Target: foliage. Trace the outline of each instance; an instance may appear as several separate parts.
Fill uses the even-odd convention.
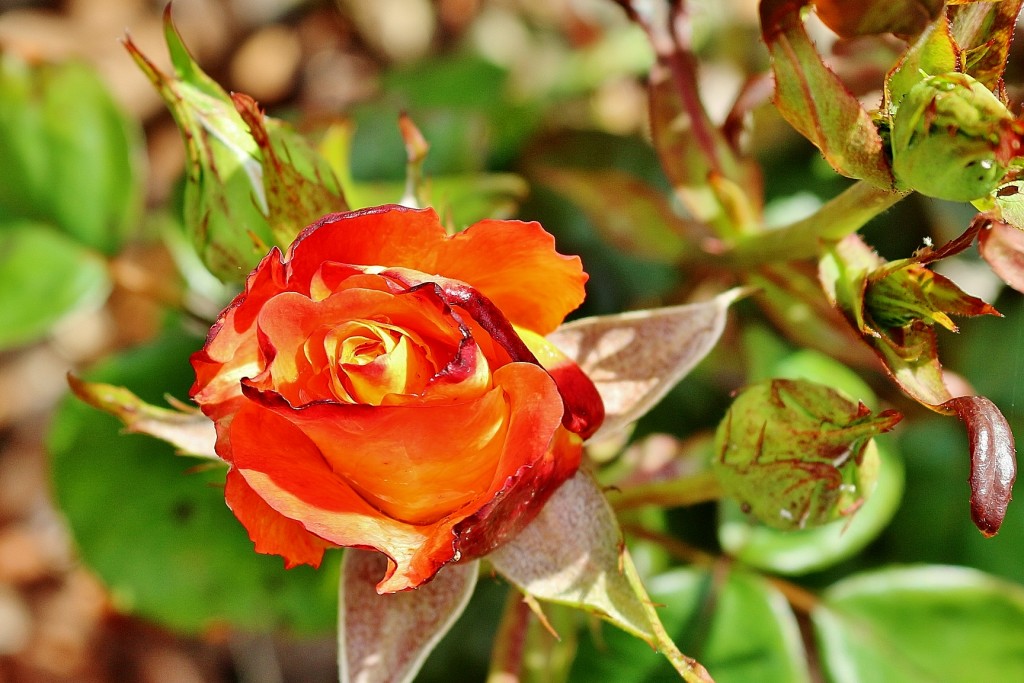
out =
[[[166,75],[128,39],[125,46],[171,109],[187,149],[182,213],[163,237],[178,254],[184,289],[219,280],[223,307],[271,246],[283,248],[323,213],[392,202],[437,208],[451,235],[482,218],[515,215],[544,223],[564,253],[579,253],[591,278],[581,318],[561,326],[547,340],[589,376],[605,401],[606,424],[588,443],[587,462],[520,534],[478,562],[453,565],[423,591],[382,597],[366,589],[383,572],[376,555],[352,551],[343,562],[341,612],[343,675],[357,676],[363,661],[387,652],[394,667],[369,679],[447,680],[445,645],[495,627],[493,604],[469,598],[493,574],[513,588],[498,627],[489,680],[550,681],[845,681],[1018,680],[1024,675],[1021,549],[1024,517],[1011,501],[1014,478],[1024,285],[1023,122],[1007,63],[1021,0],[861,3],[760,0],[760,35],[727,65],[744,84],[714,116],[704,66],[724,67],[717,39],[749,26],[683,2],[617,0],[622,11],[594,24],[597,42],[616,47],[608,70],[625,79],[646,78],[649,136],[580,129],[569,114],[594,100],[596,46],[565,50],[563,76],[517,92],[515,68],[466,53],[391,71],[381,96],[307,136],[242,93],[230,95],[200,69],[166,13],[165,31],[174,73]],[[79,398],[118,417],[134,435],[117,436],[116,421],[71,398],[61,404],[50,433],[54,487],[85,561],[107,582],[120,608],[189,632],[223,622],[239,628],[323,631],[333,628],[338,565],[284,571],[276,559],[258,556],[223,503],[224,468],[214,456],[210,427],[187,405],[188,355],[203,346],[186,320],[214,321],[179,295],[159,340],[112,356],[70,383]],[[4,54],[0,77],[0,225],[0,347],[34,343],[69,313],[99,306],[115,283],[109,263],[141,234],[137,125],[119,112],[91,72],[79,65],[27,66]],[[354,615],[371,613],[394,628],[362,629]],[[154,436],[203,459],[194,469]],[[70,100],[82,115],[72,123],[60,115]],[[970,269],[984,286],[956,283]]]

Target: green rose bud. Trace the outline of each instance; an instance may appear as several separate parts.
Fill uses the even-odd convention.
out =
[[[716,431],[713,468],[724,490],[761,522],[774,528],[789,530],[820,525],[855,512],[874,488],[878,474],[878,451],[867,448],[873,437],[892,428],[901,417],[893,411],[884,411],[875,415],[862,403],[852,401],[830,387],[809,381],[777,379],[747,387],[737,397]]]
[[[990,194],[1004,178],[1009,162],[1020,153],[1020,125],[1002,102],[982,84],[969,75],[952,72],[927,77],[912,87],[900,103],[892,122],[891,137],[894,176],[902,189],[915,190],[929,196],[954,201],[970,201]]]

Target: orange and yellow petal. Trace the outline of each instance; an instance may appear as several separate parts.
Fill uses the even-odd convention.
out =
[[[378,510],[392,518],[419,525],[430,524],[476,501],[487,493],[503,452],[509,420],[509,410],[503,390],[496,388],[478,398],[453,404],[424,402],[390,406],[347,405],[335,403],[314,403],[296,410],[273,392],[246,391],[249,397],[299,429],[317,448],[334,475],[342,479]]]
[[[385,553],[391,560],[387,574],[378,586],[378,592],[392,592],[415,587],[430,579],[440,567],[453,559],[455,552],[450,520],[431,525],[413,525],[387,517],[364,500],[340,477],[334,474],[314,444],[285,419],[255,405],[249,405],[239,413],[233,423],[233,442],[236,447],[236,469],[248,486],[276,515],[299,522],[306,531],[334,545],[375,549]],[[257,539],[265,547],[293,553],[292,560],[296,561],[304,555],[284,543]],[[277,523],[270,521],[261,524],[251,518],[260,514],[258,506],[247,510],[253,511],[246,524],[252,534]]]
[[[285,275],[280,252],[275,247],[261,262],[255,271],[248,277],[245,288],[220,315],[210,331],[203,348],[192,355],[190,360],[197,377],[189,394],[203,409],[204,413],[216,421],[233,414],[237,409],[240,396],[240,378],[256,375],[260,370],[260,359],[254,330],[256,318],[265,303],[285,288]]]
[[[586,276],[579,257],[562,255],[555,252],[555,239],[536,222],[484,220],[449,239],[436,260],[436,272],[446,277],[463,281],[471,285],[494,303],[511,323],[547,335],[561,324],[566,316],[584,301]]]

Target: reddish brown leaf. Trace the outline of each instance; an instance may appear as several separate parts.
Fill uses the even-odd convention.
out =
[[[878,187],[892,188],[894,180],[883,150],[883,142],[871,117],[833,71],[823,63],[803,24],[800,12],[803,4],[792,0],[764,0],[760,7],[763,36],[771,54],[776,86],[775,106],[789,123],[819,148],[833,168],[842,175],[866,180]]]
[[[847,37],[888,33],[906,36],[918,34],[938,15],[944,5],[943,0],[867,0],[859,2],[850,2],[846,0],[818,0],[814,3],[816,12],[821,20],[840,36]]]
[[[951,20],[952,33],[963,53],[964,70],[993,91],[999,86],[1009,53],[1014,27],[1024,0],[998,0],[996,1],[963,3],[949,8],[947,13]]]
[[[970,483],[971,491],[971,516],[975,524],[987,538],[997,533],[1005,516],[1008,505],[1012,497],[1012,489],[1016,476],[1016,455],[1014,438],[1006,419],[990,400],[981,396],[964,396],[948,400],[942,407],[954,412],[967,428],[970,445],[971,467]]]

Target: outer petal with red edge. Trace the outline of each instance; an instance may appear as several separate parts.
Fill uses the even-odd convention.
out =
[[[191,355],[191,363],[197,376],[191,390],[191,397],[200,405],[207,416],[218,422],[237,411],[242,396],[239,382],[242,377],[251,376],[259,372],[260,367],[256,336],[253,330],[257,317],[265,302],[275,295],[287,289],[285,270],[280,251],[274,247],[247,279],[245,288],[220,315],[210,331],[203,349]]]
[[[289,250],[288,258],[293,264],[293,275],[297,281],[309,281],[317,264],[328,261],[374,266],[411,268],[425,273],[463,281],[478,289],[504,313],[512,323],[545,334],[553,331],[583,300],[586,277],[579,258],[560,255],[555,250],[554,238],[538,224],[513,221],[483,221],[454,236],[448,236],[432,208],[419,210],[391,205],[359,211],[328,215],[302,232]]]
[[[391,558],[388,573],[378,586],[378,592],[392,592],[415,587],[432,577],[442,565],[454,559],[458,550],[466,558],[490,550],[533,518],[545,498],[578,468],[581,452],[579,438],[560,427],[563,409],[555,384],[543,370],[531,364],[517,363],[502,367],[494,374],[495,384],[503,389],[508,406],[508,421],[496,467],[488,486],[459,512],[429,523],[411,524],[383,514],[360,495],[344,476],[334,471],[313,440],[321,441],[327,430],[336,429],[334,442],[328,445],[335,458],[370,459],[375,455],[368,442],[356,448],[336,419],[324,420],[325,416],[352,407],[317,403],[295,411],[277,404],[266,394],[258,394],[236,417],[231,429],[236,465],[250,486],[278,513],[301,522],[307,530],[337,545],[379,549]],[[433,485],[424,479],[421,497],[434,496]],[[464,465],[456,458],[448,465],[453,476]],[[434,428],[452,430],[452,425],[445,423]],[[255,402],[269,400],[269,407],[261,407]],[[324,431],[314,436],[310,431],[313,427]],[[300,418],[302,428],[291,421]],[[373,414],[388,412],[377,408]]]
[[[605,407],[601,396],[591,379],[580,368],[576,363],[545,338],[529,330],[517,329],[518,335],[555,381],[563,398],[566,412],[564,423],[569,430],[578,434],[584,439],[590,438],[600,427],[605,418]]]

